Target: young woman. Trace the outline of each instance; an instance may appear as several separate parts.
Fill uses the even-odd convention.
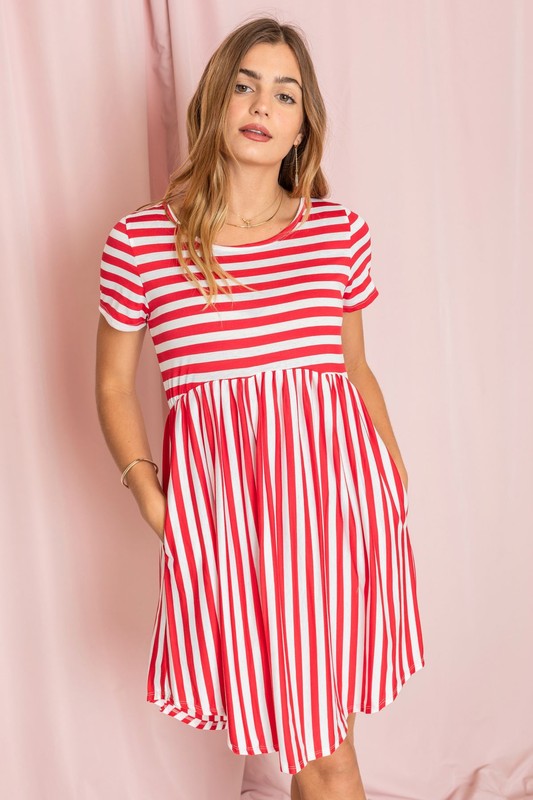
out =
[[[361,311],[379,295],[370,273],[371,244],[368,225],[356,211],[326,198],[329,189],[320,166],[327,120],[313,65],[301,33],[268,17],[249,21],[230,34],[210,58],[187,111],[189,157],[172,176],[164,198],[123,216],[111,230],[103,251],[97,357],[97,404],[106,442],[145,520],[161,539],[160,592],[149,659],[147,700],[178,720],[206,730],[228,729],[228,747],[239,755],[278,752],[280,770],[293,775],[292,798],[365,798],[352,738],[355,712],[374,713],[391,703],[410,676],[424,666],[423,643],[416,595],[415,564],[407,527],[407,474],[391,426],[381,390],[365,358]],[[153,341],[169,406],[164,435],[160,485],[135,390],[135,375],[146,326]]]

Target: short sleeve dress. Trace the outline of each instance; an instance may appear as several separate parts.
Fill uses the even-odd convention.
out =
[[[149,326],[169,406],[162,449],[162,483],[168,502],[159,565],[160,589],[148,661],[146,699],[168,715],[201,730],[227,730],[227,746],[238,755],[278,752],[281,772],[296,774],[310,761],[333,753],[346,737],[349,712],[375,713],[393,701],[409,677],[425,665],[417,595],[415,562],[407,525],[408,497],[399,472],[345,366],[341,341],[342,314],[367,307],[379,294],[370,273],[371,241],[367,222],[358,214],[333,200],[312,198],[307,220],[303,197],[293,221],[275,237],[240,246],[215,245],[214,253],[221,265],[244,284],[229,283],[233,298],[220,291],[213,309],[179,266],[174,241],[176,218],[169,205],[162,203],[125,215],[112,228],[105,244],[100,269],[100,310],[111,326],[126,332]],[[186,261],[205,288],[209,284],[191,260]]]

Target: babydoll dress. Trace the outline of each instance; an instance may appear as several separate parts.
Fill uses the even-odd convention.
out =
[[[409,677],[425,665],[416,586],[416,568],[407,525],[408,497],[396,465],[374,425],[360,393],[347,376],[341,341],[342,314],[367,307],[379,294],[370,273],[371,241],[367,222],[358,214],[333,200],[312,198],[308,220],[303,197],[293,221],[276,236],[243,246],[214,245],[214,254],[221,265],[249,288],[230,282],[233,299],[220,289],[215,307],[210,307],[179,265],[173,236],[178,221],[169,205],[162,203],[123,216],[110,231],[101,257],[99,310],[115,329],[134,332],[148,325],[159,364],[169,409],[164,431],[161,475],[167,506],[159,566],[160,588],[148,661],[147,700],[168,715],[201,730],[227,730],[227,746],[238,755],[278,752],[281,772],[296,774],[310,761],[333,753],[346,737],[349,712],[375,713],[393,701]],[[209,285],[190,258],[186,261],[205,289]]]

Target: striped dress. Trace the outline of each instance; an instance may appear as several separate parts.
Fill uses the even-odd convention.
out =
[[[281,772],[296,774],[310,761],[333,753],[347,736],[347,715],[353,712],[375,713],[393,701],[409,677],[424,666],[423,642],[416,590],[416,568],[407,525],[408,499],[400,474],[345,368],[341,339],[342,314],[367,307],[379,294],[370,273],[371,245],[368,225],[359,214],[332,200],[312,198],[307,221],[303,198],[292,222],[276,236],[247,245],[213,247],[219,263],[249,288],[230,283],[233,299],[221,291],[213,309],[180,269],[174,242],[176,216],[163,202],[123,216],[110,231],[103,251],[100,272],[100,311],[113,328],[126,332],[149,326],[169,407],[164,433],[161,474],[167,505],[159,569],[160,588],[148,661],[147,700],[169,716],[202,730],[226,730],[229,750],[241,755],[278,752]],[[208,284],[190,258],[187,262],[205,288]]]

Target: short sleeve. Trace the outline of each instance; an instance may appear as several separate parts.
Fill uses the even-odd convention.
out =
[[[379,293],[373,281],[370,269],[371,253],[371,239],[367,223],[362,217],[349,209],[346,210],[349,226],[349,277],[343,293],[343,312],[355,311],[364,308],[376,299]]]
[[[149,311],[142,282],[138,270],[133,249],[126,226],[125,216],[115,224],[108,235],[102,255],[100,269],[100,290],[99,309],[110,325],[118,330],[127,331],[139,330],[145,326],[149,315]]]

